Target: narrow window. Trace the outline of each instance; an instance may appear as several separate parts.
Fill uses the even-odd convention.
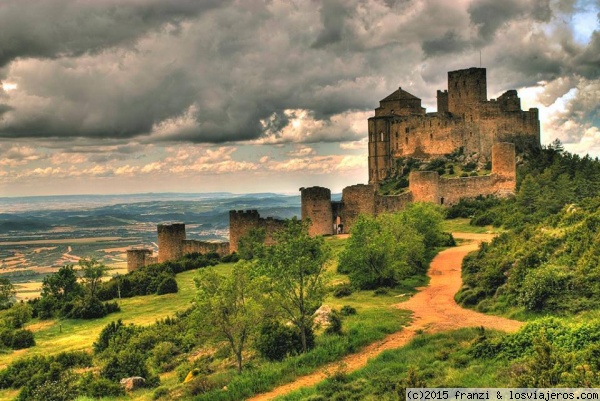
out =
[[[384,141],[384,133],[382,132],[380,132],[380,141]]]
[[[405,144],[408,144],[408,137],[405,137]]]
[[[409,127],[406,127],[405,129],[405,133],[409,133],[410,130]]]

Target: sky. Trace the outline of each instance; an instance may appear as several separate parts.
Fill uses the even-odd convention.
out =
[[[421,98],[428,112],[436,110],[435,90],[446,89],[447,71],[480,66],[487,67],[488,98],[495,98],[508,89],[518,89],[523,109],[539,107],[543,145],[559,138],[568,151],[600,157],[600,0],[236,0],[93,0],[0,0],[0,196],[157,192],[210,192],[214,191],[298,193],[300,187],[320,185],[339,193],[344,186],[367,182],[367,121],[380,100],[400,87]]]

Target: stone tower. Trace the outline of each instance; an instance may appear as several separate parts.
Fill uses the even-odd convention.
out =
[[[312,223],[309,229],[310,236],[321,235],[329,235],[333,234],[333,217],[331,201],[331,191],[326,188],[316,186],[307,188],[300,188],[301,196],[301,220],[310,219]]]
[[[162,263],[169,260],[177,260],[183,256],[183,242],[186,237],[185,224],[181,223],[165,223],[157,225],[158,237],[158,244],[159,248],[158,257],[158,262]]]
[[[137,249],[128,249],[126,253],[127,253],[127,269],[128,273],[129,273],[145,266],[146,266],[147,258],[152,255],[152,250],[143,248],[144,249]]]
[[[487,93],[486,68],[473,68],[448,72],[448,111],[453,114],[460,116],[471,110],[478,103],[487,101]]]

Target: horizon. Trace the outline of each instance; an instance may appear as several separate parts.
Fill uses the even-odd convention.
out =
[[[523,110],[539,107],[542,145],[560,139],[569,153],[600,157],[600,64],[596,61],[600,50],[600,5],[594,0],[575,0],[569,3],[531,0],[499,4],[489,0],[466,0],[450,4],[443,1],[343,0],[293,4],[278,0],[267,3],[190,2],[182,0],[165,3],[123,3],[114,14],[111,2],[71,3],[65,9],[63,0],[24,3],[17,0],[7,0],[0,11],[4,35],[0,40],[0,102],[0,197],[137,194],[144,193],[295,193],[299,187],[324,186],[337,193],[347,186],[367,182],[367,121],[381,100],[400,86],[421,99],[428,112],[436,111],[436,90],[447,89],[447,72],[480,65],[487,69],[488,100],[510,89],[517,89]]]

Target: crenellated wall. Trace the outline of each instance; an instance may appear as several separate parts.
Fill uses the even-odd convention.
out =
[[[230,213],[230,238],[229,247],[230,253],[237,252],[239,240],[248,233],[251,229],[255,228],[259,229],[261,228],[265,229],[266,237],[265,243],[269,245],[274,242],[273,237],[274,233],[282,229],[285,225],[285,221],[270,217],[266,218],[261,218],[257,210],[238,211],[232,210]]]
[[[380,195],[377,191],[375,185],[370,184],[366,185],[362,184],[350,186],[343,189],[342,194],[342,200],[338,202],[331,202],[329,192],[325,188],[313,187],[313,192],[319,194],[319,210],[326,209],[325,203],[329,198],[329,208],[330,212],[311,215],[311,222],[319,224],[331,223],[333,218],[333,228],[341,224],[345,233],[349,232],[360,214],[373,216],[383,213],[395,212],[404,209],[410,202],[429,202],[442,205],[453,205],[463,198],[472,198],[481,195],[489,195],[506,196],[514,194],[516,186],[515,147],[513,143],[498,142],[491,145],[492,163],[492,174],[484,176],[448,178],[440,177],[436,171],[412,171],[409,176],[409,188],[407,192],[397,195]],[[302,202],[303,218],[309,214],[304,211],[313,207],[314,197],[301,196]],[[324,235],[319,232],[313,230],[312,235]],[[322,221],[317,220],[318,216],[324,216]],[[306,189],[301,188],[301,192],[305,193]]]
[[[128,249],[126,253],[127,255],[127,269],[128,273],[148,265],[153,253],[151,249],[141,248],[135,248],[131,249]]]
[[[199,253],[203,254],[212,253],[217,253],[220,257],[225,256],[229,254],[229,249],[230,245],[229,242],[214,242],[194,240],[187,240],[187,239],[183,241],[183,254]]]

